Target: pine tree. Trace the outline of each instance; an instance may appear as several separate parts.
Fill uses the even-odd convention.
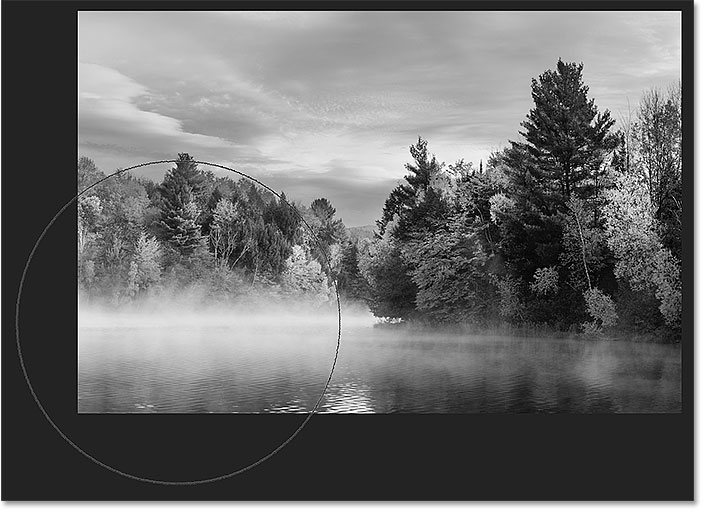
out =
[[[528,143],[523,145],[536,160],[545,188],[559,197],[555,198],[565,203],[572,193],[584,198],[594,197],[598,191],[601,166],[606,153],[615,149],[618,140],[608,132],[614,123],[608,110],[599,113],[593,99],[587,99],[588,87],[582,81],[583,64],[565,63],[560,59],[557,64],[557,70],[548,70],[532,81],[532,95],[535,105],[522,124],[525,131],[520,133]]]
[[[428,155],[427,141],[419,137],[417,143],[409,147],[413,162],[406,164],[405,182],[394,188],[385,203],[381,218],[377,223],[380,238],[369,247],[370,252],[360,258],[360,268],[369,286],[368,304],[375,316],[402,318],[407,319],[416,313],[416,296],[418,289],[411,276],[414,271],[413,261],[402,257],[404,246],[415,239],[421,239],[441,228],[446,222],[451,207],[448,195],[452,188],[443,186],[444,179],[440,177],[444,164],[438,162],[434,155]]]
[[[437,161],[434,154],[429,157],[427,149],[427,141],[419,136],[417,144],[410,146],[410,153],[414,160],[414,164],[406,164],[406,169],[409,173],[405,177],[406,183],[402,183],[392,190],[384,205],[381,219],[376,222],[382,236],[390,223],[397,215],[401,220],[415,205],[428,188],[432,177],[442,170],[442,164]]]
[[[318,198],[313,201],[310,207],[314,217],[314,221],[311,226],[316,236],[311,241],[311,253],[324,269],[328,270],[328,261],[330,257],[330,248],[335,244],[342,242],[345,237],[345,228],[341,219],[335,219],[336,210],[326,198]]]
[[[352,299],[364,299],[368,294],[367,286],[359,268],[359,249],[357,243],[353,241],[347,241],[342,250],[342,255],[340,263],[340,270],[337,282],[338,290],[342,296]]]
[[[291,205],[287,201],[285,194],[281,191],[280,198],[276,201],[271,201],[267,206],[264,212],[264,219],[266,223],[272,223],[276,225],[289,243],[292,245],[297,242],[298,230],[300,223],[300,218],[296,213]]]
[[[488,162],[488,172],[496,181],[503,182],[498,193],[489,198],[490,208],[490,217],[499,230],[496,237],[498,251],[505,262],[517,276],[527,282],[531,279],[537,269],[559,264],[561,227],[558,211],[559,204],[554,201],[555,197],[545,190],[542,182],[543,178],[535,159],[525,147],[515,144],[492,156]]]
[[[183,256],[189,256],[202,242],[201,226],[198,221],[200,209],[196,203],[199,194],[202,190],[205,178],[191,157],[187,153],[179,154],[176,166],[168,172],[159,188],[161,217],[160,224],[163,239],[169,243]]]

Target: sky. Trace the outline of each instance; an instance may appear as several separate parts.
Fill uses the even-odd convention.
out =
[[[462,158],[478,167],[491,153],[520,138],[521,123],[532,106],[531,79],[556,66],[557,60],[584,63],[583,78],[600,111],[608,109],[618,122],[636,107],[643,92],[653,87],[664,88],[681,78],[680,12],[428,12],[79,12],[79,155],[91,158],[104,173],[152,160],[171,159],[185,152],[200,160],[234,168],[305,204],[321,196],[330,200],[347,227],[370,224],[379,218],[385,199],[406,173],[405,164],[411,161],[409,148],[421,135],[439,160],[451,164]],[[133,174],[160,181],[169,164],[135,170]],[[229,173],[211,168],[217,176]]]

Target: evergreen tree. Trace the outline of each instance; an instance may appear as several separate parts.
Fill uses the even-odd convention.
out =
[[[301,222],[299,215],[297,215],[292,206],[288,203],[284,192],[281,192],[279,199],[270,202],[266,207],[264,213],[264,219],[266,223],[272,223],[276,225],[281,233],[292,246],[298,241],[298,230]]]
[[[522,124],[525,131],[521,133],[527,142],[524,146],[536,160],[540,178],[545,180],[543,186],[566,202],[572,193],[582,198],[593,198],[598,191],[598,179],[602,172],[602,164],[605,154],[615,149],[618,140],[608,132],[615,122],[607,110],[600,114],[593,100],[586,97],[589,89],[582,81],[583,64],[565,63],[560,59],[557,63],[557,70],[548,70],[532,81],[532,96],[535,104]]]
[[[401,220],[401,224],[408,225],[413,224],[403,218],[413,209],[417,202],[428,188],[432,177],[442,170],[442,164],[438,163],[434,155],[429,157],[427,149],[427,141],[419,137],[417,143],[409,148],[415,162],[411,164],[406,164],[406,169],[409,173],[405,177],[406,183],[402,183],[392,190],[384,205],[381,219],[377,221],[377,226],[382,236],[390,223],[396,215]],[[397,234],[403,238],[405,234],[402,227]],[[429,199],[434,202],[435,197]]]
[[[346,233],[344,225],[340,219],[335,219],[336,210],[326,198],[317,198],[311,204],[310,209],[314,217],[311,227],[316,237],[310,240],[310,250],[312,255],[321,265],[324,270],[328,271],[328,261],[330,258],[330,249],[333,245],[338,244],[344,240]]]
[[[559,264],[561,226],[556,204],[541,185],[541,175],[534,158],[525,148],[514,144],[489,159],[487,168],[492,180],[501,183],[495,190],[495,194],[490,198],[490,216],[494,225],[498,227],[498,234],[494,237],[497,249],[506,264],[518,278],[526,282],[530,281],[537,269]]]
[[[243,197],[244,197],[253,211],[260,215],[265,211],[268,201],[263,196],[265,195],[269,195],[266,191],[259,189],[254,183],[242,178],[239,182],[239,187]]]
[[[259,271],[263,271],[271,277],[275,278],[281,273],[285,261],[291,253],[291,246],[275,224],[266,224],[262,221],[257,223],[257,247],[258,267]]]
[[[183,153],[178,155],[176,166],[167,173],[159,189],[161,218],[159,223],[162,237],[182,256],[188,256],[194,253],[195,248],[202,244],[201,226],[198,221],[201,211],[196,202],[198,195],[202,190],[205,178],[195,163],[192,157],[187,154]]]
[[[360,271],[359,266],[359,248],[357,243],[353,241],[347,241],[342,250],[342,255],[340,263],[340,270],[337,282],[338,290],[341,295],[349,299],[363,299],[368,296],[368,292],[365,280]]]
[[[439,163],[434,155],[428,155],[427,141],[419,137],[417,143],[409,147],[413,162],[406,165],[405,183],[400,184],[392,190],[384,205],[381,219],[377,221],[379,239],[369,246],[366,254],[361,258],[360,268],[369,286],[367,302],[375,316],[406,318],[412,316],[416,310],[416,296],[418,288],[412,277],[416,262],[411,258],[403,258],[403,252],[407,244],[439,228],[447,222],[452,192],[452,183],[440,175],[443,170],[443,164]]]

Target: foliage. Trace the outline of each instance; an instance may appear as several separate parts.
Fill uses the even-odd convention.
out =
[[[525,147],[536,160],[541,176],[545,178],[543,186],[560,195],[565,202],[572,194],[584,198],[594,195],[593,179],[600,169],[605,154],[616,147],[616,140],[609,132],[615,121],[611,118],[608,110],[600,114],[593,99],[588,99],[588,87],[583,83],[582,76],[583,64],[565,63],[560,59],[555,70],[548,70],[532,81],[532,96],[535,104],[522,124],[525,131],[520,133],[526,138]]]
[[[660,224],[663,243],[666,248],[670,249],[676,258],[681,258],[682,194],[682,137],[681,114],[681,84],[677,83],[664,92],[658,89],[651,89],[645,93],[638,108],[636,120],[631,128],[634,133],[634,170],[643,180],[647,187],[655,218]]]
[[[204,189],[205,176],[199,169],[190,155],[183,153],[178,155],[176,166],[167,173],[159,189],[161,215],[160,226],[162,230],[162,237],[176,249],[181,256],[190,256],[202,242],[201,226],[199,220],[201,210],[197,203],[198,195]]]
[[[92,160],[86,157],[80,157],[78,161],[77,172],[77,188],[79,193],[95,185],[101,180],[105,178],[105,174],[100,171]],[[98,185],[91,190],[91,192],[95,193],[100,185]]]
[[[401,253],[404,260],[411,268],[411,278],[417,287],[416,306],[418,310],[432,320],[444,322],[470,321],[480,324],[485,318],[494,293],[486,268],[489,257],[482,243],[481,226],[467,224],[463,217],[458,216],[446,226],[416,239],[404,246]]]
[[[681,85],[664,92],[654,89],[645,94],[635,116],[614,132],[609,111],[599,112],[582,77],[583,65],[558,60],[556,69],[544,72],[531,82],[533,105],[521,126],[523,139],[495,152],[477,168],[462,159],[447,167],[428,151],[428,141],[420,137],[411,149],[404,180],[389,192],[375,230],[358,227],[351,236],[330,201],[321,196],[308,205],[290,202],[283,193],[278,197],[245,179],[236,181],[199,170],[192,157],[183,153],[159,185],[124,174],[105,181],[78,200],[79,264],[81,290],[122,300],[157,285],[173,291],[199,287],[216,300],[251,300],[255,293],[271,299],[284,295],[329,300],[334,282],[343,298],[364,300],[374,315],[384,318],[475,324],[499,322],[599,333],[605,329],[679,331],[682,306],[681,281],[682,168]],[[79,189],[105,177],[87,158],[78,162]]]
[[[489,183],[499,183],[490,188],[488,215],[496,229],[496,248],[505,262],[523,282],[529,282],[538,268],[558,265],[561,250],[560,239],[562,228],[558,205],[553,201],[554,197],[547,193],[541,183],[542,178],[538,167],[532,155],[522,147],[515,145],[492,155],[488,162],[487,170]]]
[[[276,225],[270,224],[266,224],[260,216],[249,224],[254,239],[253,251],[251,252],[254,270],[255,278],[258,272],[261,272],[272,277],[276,276],[282,271],[285,261],[290,254],[292,249]]]
[[[157,285],[157,289],[204,300],[251,300],[251,293],[273,297],[278,294],[285,269],[289,293],[293,293],[297,260],[287,260],[292,253],[292,245],[298,244],[305,255],[306,264],[317,287],[316,300],[327,297],[329,289],[327,269],[308,265],[313,249],[303,235],[299,217],[283,195],[279,198],[244,179],[216,178],[212,173],[199,170],[193,158],[186,154],[180,154],[176,165],[168,171],[160,184],[124,173],[112,177],[91,190],[78,201],[79,281],[84,297],[100,296],[116,303],[128,300]],[[318,227],[327,230],[328,256],[336,275],[342,272],[343,247],[340,243],[346,230],[341,220],[324,215]],[[88,158],[79,160],[79,178],[84,182],[104,176]],[[335,210],[325,198],[316,203],[326,207],[317,209],[318,215]],[[363,281],[356,267],[348,271]]]
[[[159,281],[161,273],[161,265],[159,261],[160,255],[160,249],[159,242],[154,238],[142,233],[137,241],[128,276],[128,291],[133,295],[147,288],[151,285]]]
[[[409,212],[413,212],[418,201],[422,198],[423,194],[428,188],[432,177],[440,172],[442,164],[438,163],[434,155],[429,156],[427,148],[427,141],[419,137],[417,143],[409,147],[414,163],[405,165],[408,173],[405,177],[405,181],[392,190],[384,205],[381,219],[376,223],[380,234],[384,234],[390,222],[397,216],[399,220],[396,226],[394,235],[402,239],[406,234],[401,226],[413,224],[406,219]],[[431,202],[443,196],[436,191],[432,195]]]
[[[602,271],[606,268],[609,256],[602,229],[597,225],[593,225],[593,218],[587,210],[585,201],[573,196],[567,203],[567,211],[562,218],[563,233],[562,238],[563,251],[560,255],[560,262],[567,271],[571,285],[575,288],[580,290],[589,289],[598,282]]]
[[[321,302],[327,301],[330,297],[331,290],[328,288],[327,279],[318,262],[307,258],[304,249],[297,245],[292,247],[291,255],[285,260],[285,266],[282,276],[282,286],[285,292],[300,293],[312,297]]]
[[[405,181],[391,191],[377,223],[377,239],[365,245],[358,264],[367,285],[367,301],[373,313],[380,317],[417,318],[441,322],[473,322],[497,314],[510,322],[551,325],[562,330],[583,327],[594,332],[645,320],[634,305],[639,301],[630,291],[644,290],[658,302],[659,319],[677,330],[681,307],[681,288],[676,248],[681,236],[674,221],[681,218],[678,184],[680,113],[675,91],[660,109],[647,104],[645,111],[659,114],[639,117],[639,123],[615,134],[609,111],[599,112],[582,79],[583,65],[558,61],[556,70],[548,70],[532,81],[533,107],[522,125],[524,142],[510,142],[509,146],[493,153],[478,172],[462,160],[446,168],[427,152],[427,141],[421,138],[411,148],[412,163],[407,164]],[[660,180],[657,186],[670,192],[670,212],[661,218],[651,184],[651,197],[620,181],[618,175],[646,177],[638,142],[644,139],[644,126],[650,139],[657,135],[658,156],[661,170],[648,173]],[[669,138],[657,132],[664,126],[672,127]]]
[[[87,247],[98,238],[97,229],[103,208],[99,196],[81,196],[78,200],[78,213],[77,217],[78,229],[78,253],[79,261],[82,259]]]
[[[529,285],[531,290],[538,295],[550,295],[556,293],[558,290],[559,275],[557,269],[553,266],[550,267],[540,268],[535,271],[533,282]]]
[[[235,250],[238,246],[240,241],[241,231],[237,229],[238,214],[237,209],[230,199],[221,198],[213,211],[210,229],[210,241],[214,258],[219,266],[230,268],[236,264],[238,260],[231,262]]]
[[[679,327],[681,320],[682,303],[681,282],[681,272],[679,263],[669,250],[665,248],[661,248],[655,254],[652,261],[653,272],[652,277],[655,288],[655,295],[660,302],[659,309],[667,324],[674,327]]]
[[[616,259],[614,270],[616,277],[626,279],[633,290],[648,293],[654,293],[660,302],[660,312],[670,326],[678,326],[681,310],[681,297],[680,264],[668,249],[663,247],[658,234],[658,223],[654,216],[655,208],[651,202],[649,192],[643,181],[633,174],[622,174],[614,178],[615,187],[605,192],[607,203],[604,209],[606,240]]]
[[[367,245],[361,253],[359,260],[359,268],[370,290],[367,302],[373,314],[378,317],[397,318],[409,318],[415,312],[416,306],[415,300],[417,291],[417,287],[409,276],[410,270],[402,257],[400,248],[387,237],[377,239]]]
[[[596,323],[596,325],[592,324],[587,327],[587,332],[594,332],[597,328],[614,326],[617,323],[618,317],[616,310],[615,304],[611,298],[603,292],[597,288],[590,288],[584,292],[584,297],[587,309],[590,315]]]
[[[500,316],[510,320],[520,319],[521,321],[525,321],[525,305],[521,300],[521,293],[522,283],[520,279],[507,275],[502,277],[492,276],[492,281],[496,287],[499,296],[498,311]]]
[[[289,204],[283,191],[277,201],[271,201],[264,210],[264,221],[267,223],[272,223],[276,225],[281,233],[286,239],[289,244],[296,244],[299,240],[299,235],[300,217],[296,212],[293,206]]]
[[[490,218],[493,223],[499,226],[502,220],[516,215],[516,202],[514,200],[503,193],[499,192],[490,197]]]
[[[359,268],[359,255],[360,251],[358,242],[347,241],[342,247],[340,262],[340,269],[337,278],[337,284],[339,293],[344,297],[355,300],[361,300],[366,298],[369,292],[367,284]]]
[[[334,246],[339,244],[345,239],[346,235],[344,225],[340,219],[335,219],[336,210],[326,198],[318,198],[311,203],[310,209],[313,214],[313,219],[309,224],[313,232],[314,237],[310,239],[309,245],[313,256],[321,265],[324,268],[333,267],[332,263],[329,261],[332,255],[331,251]]]

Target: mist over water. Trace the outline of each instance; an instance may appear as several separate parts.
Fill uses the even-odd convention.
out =
[[[339,354],[333,377],[317,412],[341,413],[626,412],[676,412],[681,410],[681,355],[679,346],[603,340],[522,338],[494,335],[474,335],[393,327],[375,328],[377,321],[365,308],[343,305]],[[79,316],[79,413],[309,413],[321,397],[335,358],[338,335],[338,305],[321,307],[294,301],[267,306],[190,308],[154,299],[126,309],[82,304]]]

